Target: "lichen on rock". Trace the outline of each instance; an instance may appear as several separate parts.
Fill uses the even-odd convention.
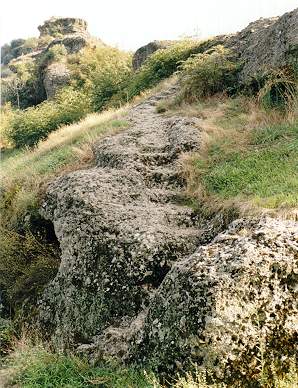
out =
[[[269,218],[259,219],[248,219],[235,220],[225,232],[220,234],[210,243],[199,248],[193,255],[175,264],[155,294],[150,304],[141,339],[137,337],[139,343],[132,352],[134,357],[140,361],[158,366],[159,371],[188,370],[194,363],[227,382],[237,380],[241,375],[241,381],[254,381],[256,371],[262,366],[255,363],[264,358],[264,366],[268,366],[274,360],[275,367],[285,369],[291,357],[297,356],[298,322],[298,307],[297,303],[298,283],[298,222]]]

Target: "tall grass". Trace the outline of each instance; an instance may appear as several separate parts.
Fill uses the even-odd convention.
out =
[[[12,382],[23,388],[47,387],[56,388],[80,388],[95,387],[118,388],[130,387],[133,388],[157,388],[154,377],[151,373],[147,373],[140,368],[133,366],[128,367],[122,366],[112,362],[108,363],[99,363],[98,366],[91,366],[85,359],[75,356],[53,353],[39,345],[31,346],[25,343],[18,347],[12,356],[9,363],[13,376]]]
[[[158,377],[151,372],[135,365],[129,365],[125,366],[113,361],[98,361],[96,365],[90,365],[87,360],[81,357],[70,355],[66,355],[52,352],[41,345],[31,345],[27,342],[21,339],[17,344],[7,363],[10,374],[10,382],[16,384],[21,388],[49,387],[54,388],[81,388],[94,387],[117,388],[166,388],[166,386],[170,386],[174,388],[226,388],[228,387],[235,388],[243,386],[241,380],[232,384],[228,384],[214,380],[209,372],[201,368],[194,365],[194,372],[182,372],[180,376],[172,376],[171,383],[163,384],[159,381]],[[254,382],[252,386],[263,388],[297,388],[298,375],[297,370],[297,365],[294,359],[293,359],[288,370],[281,377],[274,373],[269,379],[265,372],[259,374],[258,380]],[[274,364],[270,367],[274,370]]]

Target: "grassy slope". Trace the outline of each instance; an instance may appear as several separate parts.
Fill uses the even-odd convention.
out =
[[[178,108],[178,112],[190,115],[196,115],[202,119],[202,126],[204,133],[204,147],[200,153],[191,157],[185,167],[191,195],[202,197],[213,206],[212,202],[223,205],[235,204],[240,207],[244,205],[260,210],[269,209],[293,209],[298,207],[298,116],[294,114],[287,118],[274,111],[268,112],[261,110],[253,100],[241,96],[234,99],[214,98],[206,102]]]
[[[205,146],[199,155],[192,155],[185,167],[188,175],[189,189],[192,195],[199,193],[210,201],[216,200],[221,203],[231,200],[241,203],[249,202],[264,207],[297,206],[298,183],[296,174],[298,161],[297,154],[298,129],[296,118],[287,122],[277,114],[267,114],[262,111],[251,101],[241,98],[231,100],[214,98],[202,103],[180,106],[180,114],[196,115],[202,119],[202,126],[205,131]],[[53,133],[33,151],[26,150],[3,155],[1,176],[2,184],[7,192],[11,194],[11,206],[3,214],[12,224],[21,218],[30,207],[37,208],[42,185],[60,173],[83,167],[91,163],[92,157],[91,145],[96,138],[107,135],[126,127],[125,110],[118,110],[89,116],[80,123],[64,127]],[[128,369],[108,364],[95,367],[88,366],[83,360],[54,354],[38,347],[27,348],[18,347],[10,364],[21,387],[81,387],[95,386],[118,387],[160,387],[153,377],[144,375],[143,371],[132,368]],[[206,387],[205,374],[200,374],[194,378],[189,376],[178,381],[175,387]],[[281,387],[295,387],[297,375],[294,369],[288,377],[276,383]]]
[[[291,124],[277,124],[254,130],[251,134],[250,139],[250,143],[245,150],[237,149],[227,151],[221,144],[214,144],[210,146],[208,159],[203,166],[201,160],[198,160],[196,166],[199,170],[202,169],[202,180],[205,187],[209,192],[219,195],[222,199],[237,198],[244,201],[249,200],[256,204],[267,208],[290,207],[294,207],[298,205],[298,176],[297,172],[298,164],[298,121]]]
[[[54,132],[46,140],[42,142],[33,150],[12,151],[2,156],[2,165],[0,177],[2,186],[6,193],[0,204],[2,216],[8,222],[13,225],[30,209],[38,207],[38,200],[41,188],[41,185],[45,185],[49,180],[62,173],[68,170],[81,168],[92,160],[92,151],[91,147],[94,140],[102,136],[109,135],[127,126],[125,119],[125,110],[110,111],[99,114],[93,114],[76,124],[65,126]],[[8,205],[13,201],[13,206]]]

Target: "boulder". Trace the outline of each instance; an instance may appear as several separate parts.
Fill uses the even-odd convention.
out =
[[[268,218],[260,219],[247,219],[234,220],[226,232],[219,234],[210,244],[202,246],[193,254],[175,264],[156,292],[150,304],[142,334],[135,337],[136,349],[133,359],[156,366],[159,371],[167,371],[168,374],[181,369],[188,370],[194,363],[228,383],[240,377],[242,382],[250,382],[252,387],[256,372],[261,366],[258,360],[263,359],[267,366],[274,357],[276,367],[282,365],[286,368],[290,357],[294,357],[298,349],[298,222]]]
[[[70,72],[65,63],[61,62],[56,62],[51,64],[45,69],[44,74],[43,83],[46,93],[47,99],[54,97],[57,91],[68,84],[69,84],[70,80]]]
[[[164,49],[168,47],[176,41],[173,41],[165,40],[161,41],[156,40],[154,41],[149,43],[141,47],[134,53],[132,63],[134,71],[135,70],[139,69],[149,56],[153,54],[156,51],[160,49]]]

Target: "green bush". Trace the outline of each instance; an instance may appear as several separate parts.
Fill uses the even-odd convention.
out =
[[[41,140],[47,137],[49,133],[55,130],[61,125],[68,124],[77,121],[85,116],[91,110],[90,99],[85,93],[68,88],[66,88],[56,95],[55,100],[43,102],[35,107],[30,107],[23,111],[19,111],[13,118],[10,129],[7,134],[8,138],[17,148],[25,146],[34,146]]]
[[[157,85],[160,81],[170,76],[176,72],[180,64],[187,59],[193,54],[199,53],[204,51],[216,44],[218,41],[212,39],[205,41],[188,40],[180,41],[172,45],[165,49],[158,50],[147,58],[147,59],[140,69],[130,77],[120,92],[112,98],[112,105],[116,106],[128,101],[142,92]]]
[[[123,87],[124,82],[126,82],[131,75],[131,55],[114,48],[102,46],[95,48],[87,48],[81,53],[75,54],[69,57],[68,61],[70,69],[74,78],[73,84],[75,88],[82,88],[91,96],[93,108],[96,111],[101,110],[114,94],[118,93]]]
[[[127,88],[126,92],[129,99],[137,95],[141,92],[156,85],[160,81],[172,75],[177,69],[181,62],[186,60],[192,54],[199,52],[203,49],[203,45],[201,42],[189,40],[185,40],[172,45],[168,48],[157,51],[150,56],[148,58],[139,70],[134,76]]]
[[[31,60],[24,61],[20,61],[10,66],[13,72],[10,76],[2,80],[2,85],[1,94],[2,102],[11,102],[13,106],[19,108],[24,109],[30,106],[35,105],[43,101],[45,97],[43,88],[40,83],[37,66],[35,62]]]
[[[230,52],[222,46],[219,45],[203,53],[200,53],[192,56],[188,59],[180,66],[179,73],[185,99],[189,101],[193,101],[212,95],[216,93],[225,91],[229,93],[235,90],[237,83],[237,75],[239,67],[231,57]]]
[[[6,149],[11,147],[11,142],[9,139],[9,135],[8,135],[10,128],[12,122],[16,113],[14,109],[12,109],[12,107],[10,103],[8,103],[1,106],[1,112],[0,110],[1,115],[0,126],[0,149]]]
[[[46,50],[42,56],[39,61],[39,65],[41,68],[44,67],[48,66],[51,62],[58,62],[67,57],[67,51],[64,45],[60,44],[56,44]]]

